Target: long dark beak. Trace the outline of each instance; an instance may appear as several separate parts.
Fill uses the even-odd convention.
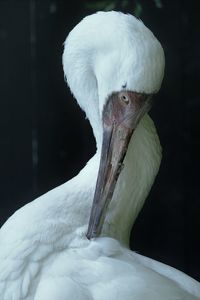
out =
[[[107,208],[112,198],[116,184],[118,178],[122,169],[124,157],[125,157],[131,136],[139,121],[142,117],[150,108],[150,95],[142,94],[134,92],[125,91],[123,92],[113,94],[108,100],[103,112],[103,140],[101,154],[100,164],[94,197],[89,223],[87,234],[88,239],[99,236],[101,232],[105,218]]]

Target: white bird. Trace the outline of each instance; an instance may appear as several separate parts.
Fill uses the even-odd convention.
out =
[[[152,185],[159,168],[161,157],[161,148],[154,124],[147,113],[151,96],[159,90],[162,81],[164,69],[164,55],[162,47],[149,29],[139,20],[132,16],[116,12],[100,12],[83,19],[71,32],[67,38],[63,56],[64,71],[69,87],[90,121],[97,143],[97,152],[76,177],[42,196],[15,212],[2,227],[0,233],[0,300],[7,300],[159,300],[190,300],[200,299],[200,284],[196,281],[178,270],[151,259],[130,251],[128,246],[130,231]]]

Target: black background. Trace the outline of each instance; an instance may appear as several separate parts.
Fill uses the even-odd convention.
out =
[[[69,31],[86,15],[94,11],[87,8],[84,1],[52,1],[26,0],[22,1],[0,0],[0,148],[0,224],[3,224],[12,213],[21,206],[72,177],[82,168],[95,151],[95,144],[89,124],[73,99],[64,81],[61,60],[64,41]],[[163,8],[158,8],[153,0],[139,2],[142,7],[141,18],[160,40],[164,48],[166,57],[166,69],[164,82],[151,113],[157,127],[163,149],[163,160],[158,177],[132,232],[131,246],[134,250],[178,268],[200,281],[200,248],[199,244],[200,234],[199,164],[200,144],[199,136],[200,130],[199,72],[200,68],[200,30],[198,1],[162,0]],[[117,1],[117,8],[132,13],[138,1],[131,1],[124,9],[121,4],[124,1]]]

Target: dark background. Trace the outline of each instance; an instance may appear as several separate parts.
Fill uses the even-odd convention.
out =
[[[164,48],[166,57],[166,69],[164,82],[151,114],[156,124],[163,148],[163,160],[158,177],[134,228],[131,240],[131,246],[134,250],[178,268],[200,281],[200,203],[199,198],[200,110],[199,92],[200,78],[200,30],[198,1],[175,0],[121,1],[65,1],[45,0],[47,1],[26,0],[22,1],[0,0],[0,150],[0,224],[3,224],[12,213],[21,206],[72,177],[82,168],[95,151],[95,144],[89,124],[73,99],[64,81],[61,60],[64,41],[69,31],[86,15],[92,13],[97,9],[114,9],[134,13],[141,18],[160,40]]]

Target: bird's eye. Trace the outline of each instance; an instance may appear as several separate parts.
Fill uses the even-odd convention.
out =
[[[130,103],[129,102],[129,98],[126,96],[128,95],[122,94],[120,96],[121,101],[122,101],[126,104]]]

